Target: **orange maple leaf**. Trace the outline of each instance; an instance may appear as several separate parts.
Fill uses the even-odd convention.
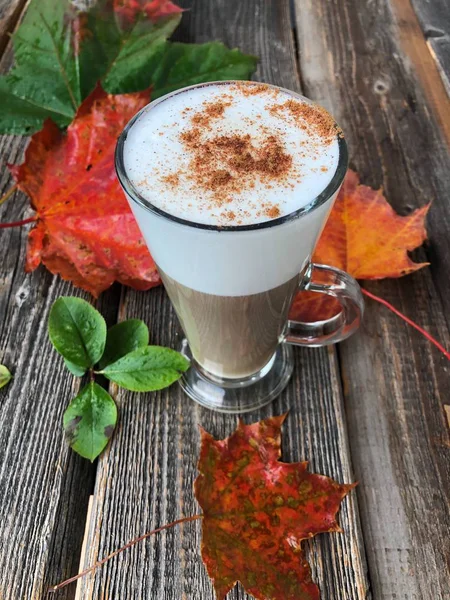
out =
[[[346,271],[357,279],[372,279],[395,278],[411,273],[428,265],[430,263],[415,263],[408,257],[408,252],[420,246],[426,239],[425,219],[430,203],[407,216],[399,216],[385,199],[381,190],[374,190],[367,186],[359,184],[359,177],[354,171],[349,170],[316,248],[313,257],[314,262],[334,266]],[[295,299],[290,314],[291,319],[303,321],[314,321],[329,318],[339,311],[339,304],[329,297],[307,292],[300,292]]]

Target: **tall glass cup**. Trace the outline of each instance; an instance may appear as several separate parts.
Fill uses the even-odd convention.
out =
[[[358,283],[348,274],[336,268],[312,263],[311,256],[343,180],[347,169],[347,147],[344,139],[338,136],[339,156],[337,168],[329,184],[313,201],[292,213],[267,221],[250,225],[218,226],[186,220],[164,211],[142,196],[127,175],[124,159],[124,147],[129,132],[144,111],[149,111],[162,102],[170,103],[173,97],[199,86],[192,86],[169,94],[144,107],[129,123],[118,140],[116,152],[116,172],[136,219],[159,271],[185,334],[180,350],[191,360],[191,367],[179,382],[189,396],[203,406],[224,412],[241,413],[259,408],[278,396],[288,383],[293,371],[292,345],[319,346],[331,344],[344,340],[358,328],[363,312],[364,303]],[[293,299],[298,290],[307,290],[334,297],[342,307],[340,313],[331,319],[314,323],[304,323],[288,320],[288,314]],[[294,98],[311,102],[296,93],[276,88]],[[234,82],[214,82],[205,86],[229,85]]]

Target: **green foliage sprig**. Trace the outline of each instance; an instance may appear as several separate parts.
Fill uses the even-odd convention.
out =
[[[85,300],[74,297],[61,297],[54,303],[50,312],[48,327],[49,338],[55,348],[64,359],[65,366],[78,378],[89,372],[90,380],[70,403],[64,414],[63,424],[67,442],[74,451],[92,461],[102,452],[112,435],[117,421],[117,408],[111,395],[95,381],[95,375],[102,375],[118,385],[132,391],[147,392],[159,390],[172,385],[189,367],[189,361],[179,353],[169,348],[149,345],[149,331],[144,322],[137,319],[131,319],[115,325],[108,329],[102,315]]]

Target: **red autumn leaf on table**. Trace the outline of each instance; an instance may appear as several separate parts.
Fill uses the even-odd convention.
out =
[[[406,216],[399,216],[388,203],[380,190],[374,190],[368,186],[360,185],[357,173],[349,169],[323,232],[316,247],[313,257],[314,262],[334,266],[346,271],[358,280],[371,279],[396,278],[413,272],[425,266],[429,263],[414,263],[406,253],[418,247],[426,240],[425,218],[430,206],[429,204]],[[327,319],[340,311],[338,303],[326,296],[308,292],[301,292],[297,296],[291,309],[290,318],[307,322]]]
[[[237,429],[228,439],[217,441],[202,429],[202,443],[198,467],[200,474],[195,483],[195,494],[204,514],[203,523],[202,556],[215,588],[218,600],[222,600],[238,580],[257,600],[311,600],[319,598],[319,590],[311,579],[310,568],[302,553],[301,542],[319,533],[341,531],[335,517],[341,501],[354,485],[339,484],[327,477],[307,472],[307,462],[289,464],[280,462],[281,428],[285,416],[270,418],[252,425],[239,424]]]
[[[114,0],[114,10],[119,17],[122,18],[124,22],[134,23],[139,14],[145,16],[154,22],[162,18],[175,14],[181,13],[184,10],[169,0]]]
[[[25,162],[19,166],[10,166],[19,188],[28,195],[37,214],[37,223],[30,233],[27,252],[26,271],[32,271],[42,262],[52,273],[57,274],[97,296],[116,280],[140,290],[145,290],[160,283],[157,271],[115,175],[114,164],[114,151],[117,138],[130,118],[149,101],[150,91],[110,96],[98,87],[81,105],[74,120],[64,134],[48,119],[43,129],[32,137],[25,154]]]

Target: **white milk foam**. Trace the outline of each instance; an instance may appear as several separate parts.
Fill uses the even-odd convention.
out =
[[[300,177],[279,181],[275,178],[269,187],[255,176],[254,187],[242,189],[227,202],[226,208],[242,215],[242,206],[246,206],[244,226],[271,219],[261,216],[253,205],[256,201],[276,203],[283,216],[309,204],[324,190],[335,174],[339,157],[338,138],[327,144],[311,138],[304,130],[271,114],[266,107],[270,101],[264,96],[239,94],[233,83],[188,88],[158,100],[144,108],[127,133],[124,145],[124,162],[126,174],[145,201],[138,202],[127,194],[130,205],[157,266],[179,283],[200,292],[223,296],[240,296],[262,292],[281,285],[299,273],[309,260],[337,193],[311,211],[272,226],[247,230],[238,225],[234,230],[220,229],[222,209],[205,208],[204,195],[208,193],[182,178],[177,186],[168,186],[163,177],[186,169],[190,160],[189,153],[179,140],[180,133],[192,128],[192,114],[201,109],[203,101],[212,102],[226,93],[232,94],[232,104],[224,112],[225,119],[220,119],[221,132],[255,135],[255,126],[245,120],[248,115],[275,130],[282,139]],[[181,223],[158,214],[144,205],[146,201],[170,214],[195,223],[219,226],[212,229]],[[278,92],[279,103],[293,97],[300,102],[308,101],[282,90]],[[186,108],[192,109],[183,114]]]
[[[322,139],[303,121],[298,122],[285,110],[281,116],[270,112],[270,108],[293,99],[293,95],[265,85],[266,93],[250,95],[244,93],[252,84],[244,86],[234,84],[196,87],[145,108],[129,132],[124,149],[124,162],[127,174],[133,185],[145,199],[164,211],[190,221],[213,225],[247,225],[271,220],[260,208],[261,198],[267,205],[277,205],[281,216],[289,214],[307,205],[326,188],[335,173],[339,156],[337,136],[332,142]],[[221,100],[232,103],[225,107],[223,117],[211,121],[212,131],[204,132],[206,139],[215,135],[225,136],[249,134],[256,147],[270,132],[282,140],[286,153],[292,156],[291,176],[264,182],[256,174],[253,179],[254,187],[227,193],[226,212],[236,214],[235,219],[223,218],[224,207],[214,202],[215,193],[201,188],[190,178],[192,154],[181,141],[180,134],[192,128],[192,116],[206,105]],[[179,179],[178,185],[169,185],[166,178],[176,174]],[[253,83],[257,90],[263,86]]]

